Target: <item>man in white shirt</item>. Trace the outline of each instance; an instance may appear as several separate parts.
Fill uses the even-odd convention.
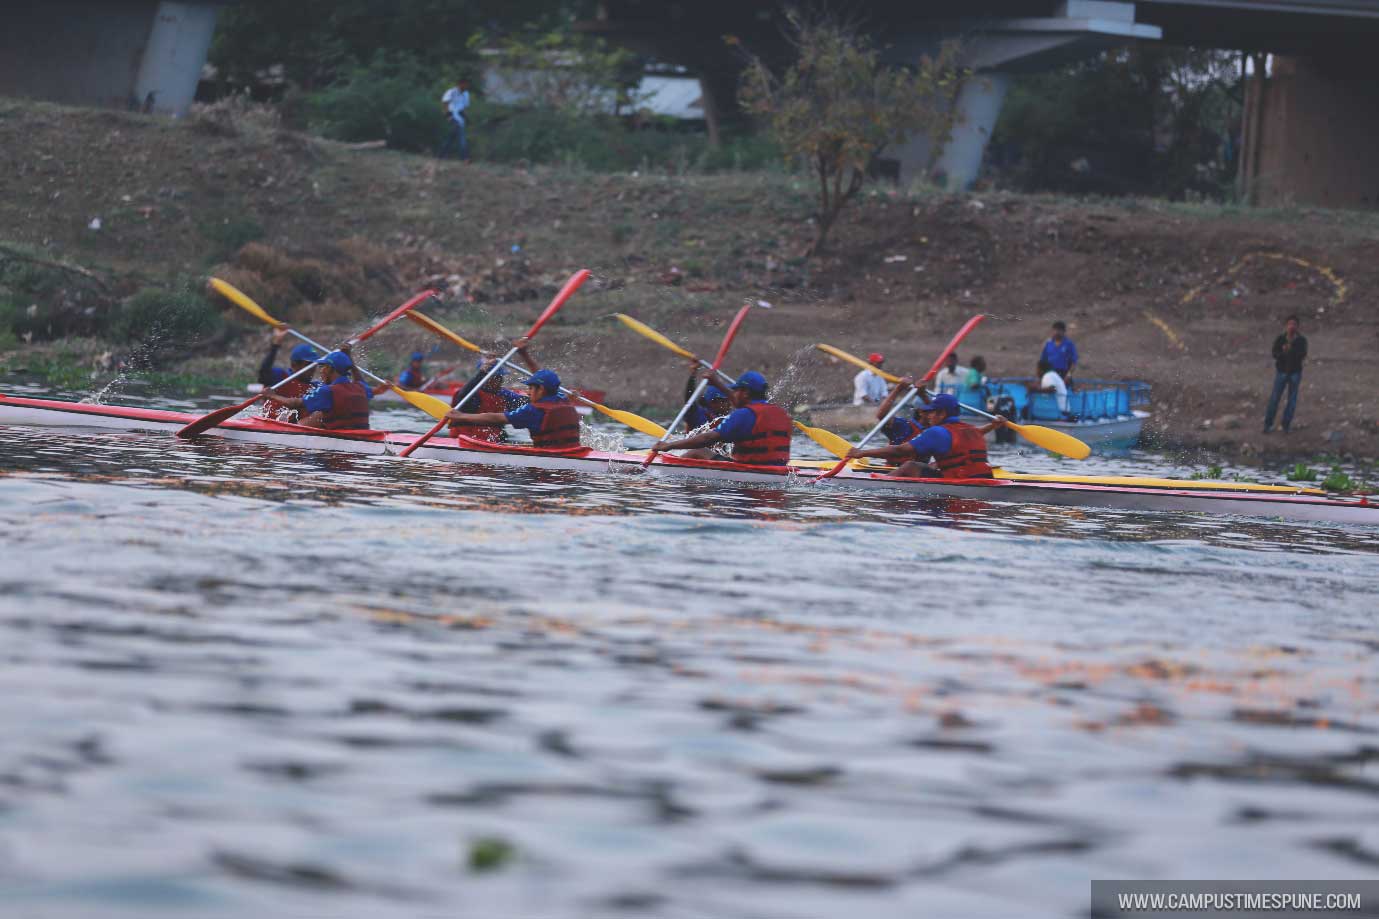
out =
[[[1043,393],[1050,393],[1054,395],[1059,412],[1065,415],[1068,413],[1068,390],[1066,382],[1061,374],[1052,368],[1047,361],[1041,360],[1038,366],[1040,377],[1040,383],[1037,391]]]
[[[951,353],[948,357],[945,366],[939,371],[934,380],[937,390],[954,393],[965,384],[970,368],[958,364],[958,357],[956,353]]]
[[[457,146],[461,161],[467,161],[469,157],[469,149],[467,139],[467,129],[466,112],[470,104],[469,81],[461,78],[455,86],[446,90],[442,97],[441,101],[450,123],[450,129],[437,155],[441,159],[445,158],[453,144]]]
[[[864,369],[854,376],[854,388],[852,404],[856,405],[881,403],[886,397],[888,390],[886,381],[870,369]],[[884,363],[884,356],[879,353],[871,353],[867,360],[876,367],[881,367]]]

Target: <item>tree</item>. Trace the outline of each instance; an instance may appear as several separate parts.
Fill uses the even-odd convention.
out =
[[[932,150],[940,151],[952,132],[953,98],[962,78],[956,67],[957,44],[945,43],[935,57],[925,56],[914,67],[895,67],[883,63],[875,43],[851,26],[830,18],[811,18],[794,9],[786,12],[788,38],[796,60],[778,75],[759,57],[749,54],[739,93],[744,110],[761,117],[786,155],[804,161],[820,182],[816,236],[808,254],[822,253],[829,233],[843,207],[861,191],[873,160],[889,146],[920,132],[930,137]]]

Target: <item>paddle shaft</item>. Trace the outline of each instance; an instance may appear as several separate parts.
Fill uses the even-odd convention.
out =
[[[326,350],[323,346],[293,328],[287,328],[288,333],[299,339],[299,340],[320,350]],[[360,373],[382,384],[388,385],[388,381],[362,367],[356,364],[355,367]],[[274,388],[281,384],[274,384]]]
[[[896,402],[874,428],[869,431],[857,444],[857,448],[861,449],[872,439],[885,428],[888,423],[917,395],[919,389],[911,387],[908,393],[897,398]]]
[[[434,436],[443,427],[450,422],[448,418],[442,418],[429,430],[400,453],[399,457],[407,457]],[[514,347],[505,355],[496,362],[472,390],[476,392],[482,389],[485,384],[504,367],[511,358],[517,354],[518,349]]]

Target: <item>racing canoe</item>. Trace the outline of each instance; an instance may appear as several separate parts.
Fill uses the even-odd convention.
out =
[[[1331,497],[1306,488],[1259,491],[1259,486],[1118,477],[1118,484],[1049,476],[970,480],[901,478],[881,472],[847,469],[824,485],[976,501],[1240,515],[1302,521],[1379,525],[1379,503],[1364,497]],[[415,452],[414,457],[452,463],[583,471],[596,474],[641,474],[645,454],[601,451],[583,447],[564,450],[544,450],[518,445],[494,445],[464,437],[456,439],[436,437]],[[0,395],[0,425],[13,425],[174,433],[198,416],[180,412]],[[228,440],[357,454],[396,454],[421,435],[380,431],[326,431],[244,415],[205,433]],[[803,463],[787,468],[756,468],[729,462],[694,460],[662,454],[644,472],[653,476],[688,477],[738,483],[776,485],[810,484],[822,471],[817,464]]]

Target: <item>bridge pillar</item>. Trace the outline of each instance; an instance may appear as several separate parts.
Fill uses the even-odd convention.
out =
[[[1246,94],[1244,140],[1241,156],[1241,191],[1244,201],[1265,206],[1307,205],[1343,208],[1379,208],[1379,158],[1373,154],[1379,146],[1379,85],[1366,62],[1274,57],[1272,72],[1266,78],[1257,67]]]

